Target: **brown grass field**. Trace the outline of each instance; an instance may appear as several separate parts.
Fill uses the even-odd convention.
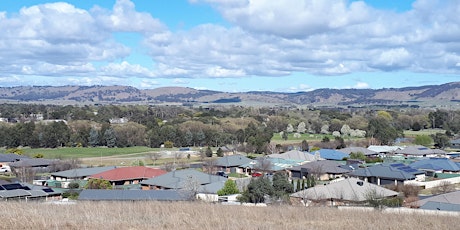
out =
[[[290,206],[251,207],[241,206],[227,206],[216,204],[208,204],[196,202],[80,202],[70,205],[63,205],[29,202],[2,202],[0,216],[0,229],[242,229],[246,230],[252,229],[349,229],[458,229],[460,222],[459,216],[432,215],[426,214],[401,214],[383,213],[379,211],[340,210],[336,208],[310,208]]]

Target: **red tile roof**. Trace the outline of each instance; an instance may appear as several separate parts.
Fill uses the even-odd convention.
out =
[[[88,178],[99,178],[111,181],[118,181],[138,179],[146,179],[155,177],[167,173],[166,171],[160,169],[147,167],[143,166],[132,166],[130,167],[123,167],[117,168],[100,173],[92,175]]]

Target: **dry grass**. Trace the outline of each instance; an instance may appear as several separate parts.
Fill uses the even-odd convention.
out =
[[[418,214],[394,214],[377,211],[339,210],[335,208],[311,208],[288,206],[255,207],[233,206],[226,206],[214,204],[180,202],[82,202],[72,205],[62,205],[28,202],[3,202],[0,213],[1,229],[246,229],[375,229],[457,229],[460,222],[458,216],[453,217],[436,215]]]

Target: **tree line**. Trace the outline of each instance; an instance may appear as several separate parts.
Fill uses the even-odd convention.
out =
[[[429,128],[438,128],[446,130],[445,136],[434,138],[441,139],[460,133],[460,111],[448,110],[433,110],[411,109],[398,111],[361,109],[348,110],[283,108],[229,106],[198,108],[178,106],[118,105],[92,106],[70,106],[23,104],[0,104],[2,122],[0,122],[0,146],[11,148],[21,146],[52,148],[67,146],[93,147],[97,146],[118,147],[140,146],[159,147],[167,143],[175,147],[206,146],[218,147],[228,145],[239,146],[244,152],[271,153],[270,141],[275,133],[300,135],[305,133],[316,134],[332,134],[339,139],[348,136],[361,136],[381,144],[392,144],[397,137],[403,137],[403,130],[419,130]],[[124,122],[118,122],[122,117]]]

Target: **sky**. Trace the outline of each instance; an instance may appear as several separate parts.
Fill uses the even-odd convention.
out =
[[[437,85],[460,80],[460,0],[396,0],[392,1],[372,0],[361,1],[351,0],[166,0],[73,0],[57,2],[46,0],[0,1],[0,87],[24,86],[101,85],[124,85],[144,89],[175,86],[231,92],[262,91],[291,92],[309,91],[321,88],[346,89],[352,88],[363,89],[398,88],[412,86]]]

